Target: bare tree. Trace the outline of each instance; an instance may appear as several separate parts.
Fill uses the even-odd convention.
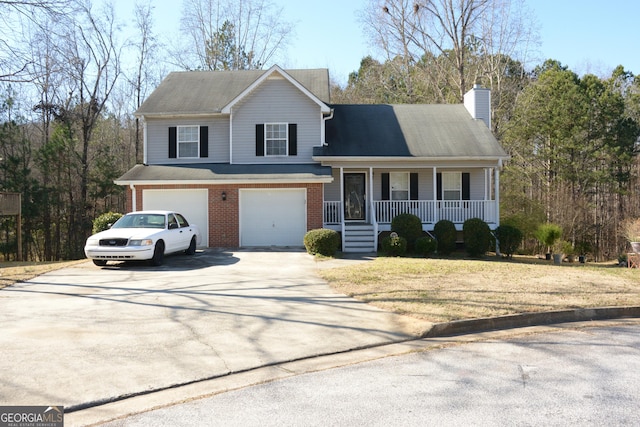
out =
[[[224,69],[260,69],[270,62],[276,54],[285,48],[291,33],[291,25],[282,20],[282,8],[278,8],[268,0],[185,0],[181,29],[186,40],[181,50],[175,52],[179,66],[185,69],[217,70]]]
[[[135,23],[137,31],[137,36],[131,43],[136,53],[135,69],[127,80],[132,88],[133,87],[134,94],[135,110],[142,104],[149,88],[157,83],[153,77],[151,69],[153,65],[153,60],[159,47],[157,39],[153,32],[153,7],[149,1],[146,4],[136,3],[134,12],[135,16]],[[142,162],[141,137],[139,120],[136,116],[135,121],[135,133],[134,137],[135,151],[135,162]]]
[[[74,0],[0,0],[0,81],[15,81],[22,82],[29,81],[33,75],[27,70],[32,63],[29,47],[24,45],[22,41],[29,38],[30,31],[28,27],[41,26],[41,17],[50,18],[62,15],[70,10]]]
[[[458,101],[462,101],[463,95],[479,77],[487,77],[492,73],[501,71],[502,63],[495,63],[501,55],[508,57],[522,50],[532,38],[532,25],[522,12],[524,5],[522,1],[494,0],[370,0],[362,15],[362,20],[374,43],[382,49],[390,60],[399,56],[408,64],[426,63],[430,68],[431,74],[441,79],[446,76],[447,84],[456,88]],[[434,82],[433,87],[443,86],[441,82]]]
[[[91,166],[95,160],[94,156],[99,158],[99,151],[92,148],[93,133],[103,114],[106,105],[121,74],[120,64],[121,46],[116,37],[118,31],[113,6],[106,6],[101,14],[95,13],[88,3],[81,6],[82,14],[67,28],[60,42],[58,53],[66,65],[64,69],[64,85],[67,95],[65,99],[61,99],[56,114],[65,131],[63,136],[70,151],[68,155],[77,168],[73,171],[64,171],[68,174],[69,216],[68,234],[69,252],[63,256],[72,258],[81,256],[82,241],[91,230],[91,204],[88,199],[89,177]]]

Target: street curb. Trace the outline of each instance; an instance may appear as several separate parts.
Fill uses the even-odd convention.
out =
[[[456,321],[434,324],[430,330],[423,334],[422,338],[444,337],[517,328],[574,322],[629,318],[640,318],[640,306],[590,308],[534,313],[529,313]]]

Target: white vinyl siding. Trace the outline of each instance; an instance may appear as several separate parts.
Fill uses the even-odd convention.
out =
[[[204,118],[157,119],[146,119],[146,126],[147,142],[146,147],[147,163],[151,165],[156,164],[191,163],[224,163],[229,162],[229,117],[219,116],[218,117]],[[208,157],[202,158],[198,157],[185,159],[175,158],[169,158],[168,151],[168,128],[174,127],[191,126],[208,126]]]
[[[312,163],[313,147],[321,145],[321,129],[323,125],[320,107],[285,79],[268,79],[253,92],[248,95],[233,108],[232,162],[236,164],[243,163]],[[297,125],[297,155],[284,157],[276,156],[256,156],[256,124],[287,123]]]

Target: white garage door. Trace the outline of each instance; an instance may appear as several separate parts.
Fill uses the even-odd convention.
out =
[[[279,189],[259,190],[247,189],[240,191],[239,197],[240,201],[240,246],[247,247],[283,246],[303,247],[303,239],[306,232],[306,189]]]
[[[208,189],[195,189],[191,190],[182,189],[178,190],[143,190],[143,210],[170,210],[183,214],[190,224],[194,224],[198,226],[202,238],[200,246],[208,247]]]

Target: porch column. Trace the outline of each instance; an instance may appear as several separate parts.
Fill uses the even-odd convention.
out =
[[[434,165],[433,170],[433,197],[434,205],[433,203],[434,209],[434,224],[438,222],[439,220],[439,213],[437,203],[437,169]]]
[[[341,210],[340,214],[341,222],[341,230],[342,248],[346,247],[345,246],[345,222],[344,213],[345,209],[344,202],[344,168],[340,166],[340,202]]]
[[[374,208],[375,208],[374,204],[373,195],[373,167],[370,167],[369,172],[369,192],[368,190],[369,196],[369,215],[372,220],[373,223],[377,223],[377,217],[376,219]]]
[[[494,169],[494,180],[495,202],[494,200],[495,206],[495,212],[496,216],[495,220],[496,222],[496,226],[500,226],[500,212],[499,203],[500,199],[499,188],[499,171],[501,168],[502,162],[500,159],[499,166]]]

